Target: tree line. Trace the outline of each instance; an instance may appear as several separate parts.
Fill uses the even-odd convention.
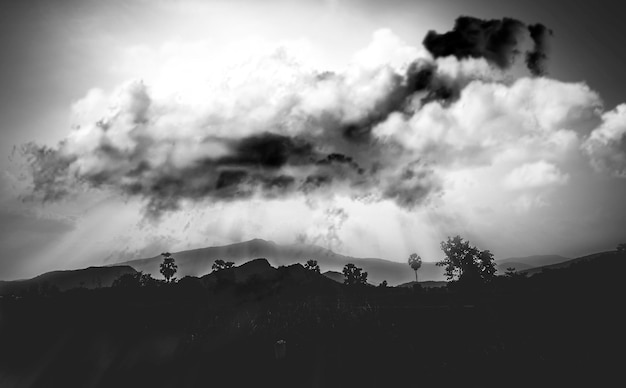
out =
[[[481,250],[458,235],[441,242],[440,247],[446,257],[435,264],[444,268],[445,274],[448,281],[460,287],[478,287],[492,283],[496,276],[496,268],[493,254],[488,250]],[[351,286],[367,285],[368,273],[361,268],[352,263],[348,263],[343,267],[344,284]],[[156,280],[149,275],[139,272],[135,274],[126,274],[114,282],[114,286],[127,286],[131,284],[142,286],[153,284]],[[175,275],[178,268],[171,253],[167,252],[160,254],[164,257],[160,267],[160,272],[163,276],[165,283],[177,282]],[[422,258],[416,253],[412,253],[408,259],[408,265],[415,273],[415,284],[418,284],[418,272],[422,264]],[[235,267],[235,262],[216,259],[212,266],[212,272],[217,272]],[[304,265],[304,269],[320,274],[320,269],[317,260],[309,259]],[[514,268],[507,268],[505,278],[518,278],[525,277],[524,274],[517,273]],[[626,252],[626,242],[618,245],[616,250],[618,254]],[[387,282],[383,281],[379,286],[387,288]]]
[[[445,267],[445,273],[448,281],[457,281],[464,284],[486,284],[491,282],[495,276],[496,270],[493,254],[488,250],[480,250],[458,235],[441,242],[441,248],[445,255],[444,259],[437,262],[437,266]],[[352,263],[348,263],[343,267],[344,285],[362,285],[367,284],[368,273],[361,268]],[[178,268],[171,253],[167,252],[161,254],[164,260],[160,265],[160,272],[163,276],[166,283],[176,282],[175,274]],[[415,282],[418,283],[418,272],[422,264],[422,258],[413,252],[408,259],[408,264],[415,273]],[[212,272],[217,272],[229,269],[234,267],[235,262],[216,259],[212,266]],[[317,260],[309,259],[304,265],[305,269],[320,274],[320,269]],[[137,275],[124,275],[133,279],[143,285],[147,283],[149,276],[141,273]],[[626,248],[626,244],[620,244],[617,250]],[[386,281],[380,284],[383,288],[387,285]]]

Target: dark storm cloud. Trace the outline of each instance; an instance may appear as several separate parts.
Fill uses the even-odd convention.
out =
[[[364,174],[364,171],[351,157],[337,153],[333,153],[328,155],[323,159],[316,162],[317,165],[331,165],[335,163],[338,164],[344,164],[350,167],[356,171],[360,174]]]
[[[390,198],[396,201],[401,206],[411,208],[415,203],[419,203],[422,198],[431,194],[433,186],[438,185],[434,180],[434,175],[432,170],[416,161],[404,167],[400,170],[400,174],[392,178],[392,183],[387,185],[384,193],[386,198]]]
[[[152,168],[133,181],[131,185],[120,187],[128,194],[141,195],[149,199],[148,214],[156,216],[164,211],[178,209],[181,199],[199,200],[206,198],[225,201],[249,197],[259,192],[268,197],[284,195],[294,191],[297,181],[301,177],[297,171],[289,175],[281,172],[281,168],[287,166],[303,168],[315,165],[315,160],[318,156],[313,152],[311,145],[301,140],[270,133],[264,133],[240,139],[224,141],[233,150],[231,155],[217,159],[209,158],[198,161],[191,166],[184,168],[168,165],[162,167],[158,172]]]
[[[472,17],[464,16],[458,18],[452,31],[441,34],[430,30],[424,39],[423,44],[436,58],[450,56],[454,56],[459,59],[470,58],[483,58],[502,69],[508,69],[522,52],[521,44],[526,34],[529,33],[534,43],[534,50],[526,52],[526,64],[533,75],[541,75],[545,74],[545,65],[547,58],[547,41],[552,34],[551,30],[541,24],[537,24],[528,26],[519,20],[508,18],[488,20],[484,20]]]
[[[424,172],[430,177],[419,184],[419,190],[411,194],[406,191],[411,188],[402,183],[404,175],[389,180],[383,179],[383,172],[375,168],[365,169],[349,156],[336,153],[325,154],[314,151],[311,144],[300,139],[268,133],[226,141],[233,152],[227,157],[198,160],[186,167],[175,166],[172,162],[155,167],[143,162],[124,173],[114,169],[82,174],[69,168],[76,159],[67,156],[60,150],[30,145],[22,149],[31,162],[30,167],[34,182],[32,196],[47,200],[59,200],[72,193],[72,189],[80,182],[90,187],[111,187],[126,195],[143,197],[148,201],[144,211],[149,217],[158,218],[162,213],[179,209],[183,200],[199,201],[206,199],[217,201],[228,201],[246,198],[259,194],[267,198],[281,198],[297,192],[312,194],[325,188],[334,192],[355,190],[360,193],[376,190],[376,184],[402,186],[397,188],[389,188],[382,193],[383,198],[398,199],[403,206],[411,207],[425,199],[432,190],[437,190],[436,181],[431,172]],[[121,158],[124,154],[107,146],[97,149],[108,158]],[[128,159],[139,158],[135,154]]]
[[[234,150],[233,155],[218,160],[216,164],[235,164],[256,166],[273,169],[280,168],[290,161],[295,164],[299,162],[304,163],[310,162],[314,154],[312,145],[302,140],[270,133],[262,133],[264,134],[255,135],[231,142],[231,146]]]
[[[71,164],[76,158],[67,156],[63,156],[56,150],[52,148],[44,146],[39,146],[34,143],[28,143],[21,147],[21,153],[26,156],[30,174],[31,174],[33,187],[33,193],[39,194],[42,201],[56,201],[65,197],[71,193],[72,187],[72,180],[68,171]]]
[[[529,25],[528,28],[531,37],[534,43],[534,49],[526,54],[526,62],[529,69],[533,75],[542,76],[547,73],[546,65],[548,60],[549,40],[553,34],[552,30],[541,24]]]
[[[403,101],[405,101],[416,92],[426,92],[421,100],[422,104],[433,101],[438,101],[444,103],[449,103],[458,99],[460,92],[464,85],[457,82],[450,82],[437,73],[437,65],[432,63],[414,62],[408,67],[406,78],[406,85],[401,91]]]

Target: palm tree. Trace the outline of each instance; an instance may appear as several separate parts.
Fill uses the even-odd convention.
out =
[[[422,262],[422,258],[415,253],[412,253],[409,257],[408,262],[409,266],[414,270],[416,279],[416,284],[418,281],[418,277],[417,272],[421,266]]]

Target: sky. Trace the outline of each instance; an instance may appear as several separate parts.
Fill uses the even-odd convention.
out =
[[[0,176],[0,280],[31,277],[46,271],[108,264],[156,254],[261,238],[281,243],[313,243],[347,255],[405,261],[415,251],[426,261],[441,260],[440,241],[457,233],[501,258],[553,253],[573,257],[613,248],[625,239],[626,157],[626,58],[622,38],[626,32],[617,1],[569,1],[566,8],[554,1],[322,1],[97,1],[6,1],[0,4]],[[467,52],[449,34],[459,16],[501,21],[501,36]],[[527,66],[523,58],[529,53],[536,55],[538,66]],[[424,37],[435,30],[428,45]],[[504,17],[518,20],[502,24]]]

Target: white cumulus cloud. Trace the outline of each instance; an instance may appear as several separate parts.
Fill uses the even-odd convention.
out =
[[[525,164],[511,171],[505,178],[504,183],[507,188],[515,190],[533,188],[538,188],[556,185],[565,185],[569,180],[569,175],[563,172],[555,165],[542,160],[534,163]]]
[[[595,130],[591,134],[582,147],[589,157],[594,168],[600,171],[607,171],[613,175],[619,177],[626,178],[626,104],[622,104],[615,109],[604,114],[602,124]]]

